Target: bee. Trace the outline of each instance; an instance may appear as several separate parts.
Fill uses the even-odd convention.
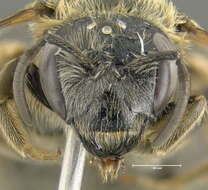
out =
[[[189,55],[190,49],[194,44],[203,48],[208,46],[208,33],[195,22],[176,9],[172,2],[164,0],[37,0],[16,13],[0,20],[0,28],[4,28],[12,25],[29,22],[34,41],[31,47],[25,49],[19,44],[12,44],[7,53],[2,53],[0,64],[0,126],[2,137],[14,152],[24,158],[35,160],[59,160],[63,157],[62,150],[66,139],[66,151],[64,156],[64,164],[69,158],[65,156],[70,149],[76,152],[72,160],[77,158],[80,152],[85,157],[85,150],[93,157],[98,166],[105,181],[117,178],[119,169],[123,163],[125,155],[132,151],[136,151],[140,154],[148,154],[152,156],[165,155],[176,150],[187,136],[200,124],[206,114],[207,104],[205,96],[201,93],[196,93],[190,84],[192,77],[190,70],[201,72],[196,63],[191,63]],[[8,45],[4,43],[2,50]]]

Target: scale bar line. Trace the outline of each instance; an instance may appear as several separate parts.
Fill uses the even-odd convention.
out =
[[[182,167],[182,164],[172,165],[142,165],[132,164],[132,167]]]

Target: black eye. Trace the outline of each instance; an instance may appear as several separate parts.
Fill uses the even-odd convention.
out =
[[[161,61],[158,71],[157,78],[157,82],[155,91],[154,110],[156,114],[163,110],[164,108],[167,104],[170,98],[173,94],[176,88],[177,84],[177,80],[178,76],[177,71],[176,60],[166,60],[162,62]],[[159,33],[156,33],[153,38],[153,41],[156,47],[159,51],[165,51],[174,50],[175,48],[168,38],[163,35]]]
[[[61,91],[61,87],[60,82],[58,78],[56,66],[56,56],[55,54],[59,51],[59,47],[55,45],[47,43],[44,48],[40,57],[40,75],[41,85],[44,93],[49,103],[53,110],[57,113],[64,119],[66,114],[65,107],[65,103],[63,95]]]

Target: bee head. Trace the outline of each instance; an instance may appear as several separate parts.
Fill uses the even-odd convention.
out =
[[[109,158],[113,158],[118,161],[122,155],[132,150],[141,139],[144,129],[148,124],[164,107],[175,89],[176,83],[175,77],[177,76],[175,60],[170,60],[161,56],[161,52],[166,50],[173,51],[173,45],[163,33],[156,27],[147,21],[131,16],[129,17],[117,15],[96,15],[93,17],[88,17],[76,20],[72,22],[66,22],[46,37],[46,44],[42,51],[40,66],[40,74],[42,89],[52,109],[60,115],[69,125],[73,126],[88,152],[102,159]]]

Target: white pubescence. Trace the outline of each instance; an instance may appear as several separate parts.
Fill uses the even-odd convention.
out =
[[[145,53],[144,48],[144,42],[142,38],[139,33],[138,31],[137,33],[137,37],[138,35],[141,46],[141,55],[144,55],[145,54],[144,51]]]

